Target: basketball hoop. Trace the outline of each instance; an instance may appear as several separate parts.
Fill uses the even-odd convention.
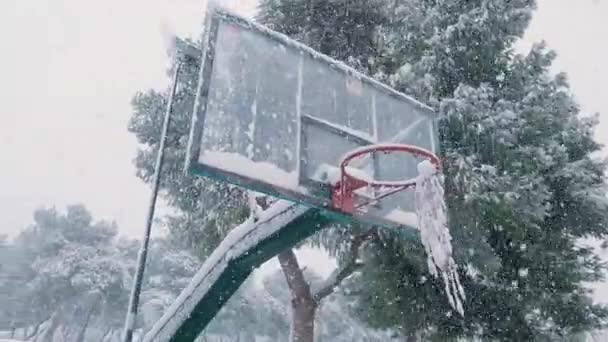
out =
[[[389,153],[399,152],[413,155],[415,157],[427,159],[434,165],[437,170],[440,168],[440,160],[433,152],[417,146],[402,144],[375,144],[356,149],[346,154],[342,159],[340,163],[340,179],[336,184],[332,185],[332,203],[335,208],[347,213],[353,213],[362,209],[371,204],[375,203],[381,199],[412,187],[416,186],[416,178],[398,181],[383,181],[372,179],[366,179],[360,175],[355,174],[348,166],[353,160],[364,155],[378,152]],[[367,200],[361,203],[357,203],[358,195],[354,192],[368,188],[374,191],[374,195]]]

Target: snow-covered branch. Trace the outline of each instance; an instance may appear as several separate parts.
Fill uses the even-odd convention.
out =
[[[360,248],[365,241],[376,235],[376,229],[373,228],[359,235],[354,236],[350,245],[350,248],[348,256],[344,264],[336,269],[323,283],[320,287],[313,292],[313,299],[319,304],[323,299],[332,294],[335,289],[341,282],[352,274],[363,265],[359,260]]]

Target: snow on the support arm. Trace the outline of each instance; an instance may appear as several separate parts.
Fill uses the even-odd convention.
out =
[[[457,271],[457,266],[452,257],[451,236],[447,224],[447,212],[444,197],[444,191],[439,174],[430,161],[426,160],[418,164],[419,175],[416,184],[415,200],[418,223],[421,239],[425,249],[429,271],[435,277],[441,274],[449,302],[452,307],[464,316],[464,311],[462,303],[465,298],[464,290],[461,285]]]
[[[414,227],[414,228],[418,227],[418,218],[416,213],[400,210],[402,209],[394,209],[384,216],[385,219],[399,223],[410,227]]]
[[[201,163],[257,180],[289,189],[296,190],[298,187],[298,175],[296,171],[288,172],[269,162],[255,162],[242,155],[237,153],[227,152],[211,151],[207,150],[202,153],[199,159]]]
[[[187,319],[198,302],[203,298],[225,269],[230,261],[244,254],[262,241],[278,231],[310,209],[287,201],[279,200],[272,205],[266,210],[260,213],[257,222],[249,219],[229,232],[221,243],[205,261],[203,265],[186,288],[182,292],[175,301],[167,310],[160,319],[144,337],[143,342],[158,341],[167,341],[177,330],[182,323]]]

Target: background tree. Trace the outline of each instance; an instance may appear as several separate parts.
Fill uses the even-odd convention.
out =
[[[145,286],[142,290],[142,316],[144,322],[144,326],[151,327],[162,315],[166,309],[170,306],[180,293],[188,284],[200,266],[200,260],[189,252],[176,248],[170,240],[157,238],[151,241],[149,260],[146,268],[145,281]]]
[[[29,311],[26,305],[26,298],[20,295],[19,285],[24,283],[27,276],[19,271],[24,268],[17,249],[4,235],[0,239],[0,330],[9,331],[12,338],[15,333],[15,330],[29,323]]]
[[[59,328],[66,339],[70,337],[77,341],[82,341],[92,318],[100,312],[105,304],[114,301],[123,288],[124,274],[120,260],[116,260],[111,242],[116,234],[116,227],[113,223],[102,221],[94,222],[89,212],[81,205],[68,206],[66,214],[60,214],[54,208],[37,210],[34,214],[34,223],[19,234],[12,246],[14,264],[10,273],[16,276],[17,280],[9,290],[13,298],[19,299],[21,311],[14,312],[19,318],[15,320],[16,328],[33,328],[32,335],[39,335],[41,341],[52,341]],[[45,330],[39,329],[44,324]]]
[[[603,162],[593,159],[591,154],[600,148],[593,138],[594,119],[580,115],[563,74],[552,76],[549,69],[555,55],[542,44],[535,46],[528,55],[514,55],[513,44],[525,31],[534,8],[534,1],[493,1],[473,2],[451,1],[402,1],[397,8],[402,32],[391,37],[402,65],[389,78],[394,86],[428,100],[443,114],[442,143],[451,226],[459,261],[466,273],[465,285],[468,296],[464,320],[450,313],[421,267],[416,246],[405,246],[391,239],[370,250],[366,279],[356,283],[361,302],[359,311],[376,327],[396,326],[427,339],[461,335],[500,340],[561,340],[585,330],[597,328],[606,316],[605,308],[594,304],[583,283],[600,279],[603,265],[591,249],[579,244],[582,237],[605,237],[608,217]]]
[[[242,190],[224,183],[184,174],[183,169],[186,155],[191,116],[198,79],[199,60],[188,59],[182,66],[174,100],[174,110],[166,147],[165,161],[161,178],[161,196],[177,213],[165,218],[166,224],[170,229],[168,238],[175,244],[192,251],[197,256],[208,256],[228,230],[246,217],[248,213]],[[135,161],[137,176],[147,183],[152,181],[156,156],[169,89],[161,91],[151,89],[134,94],[132,101],[133,112],[128,128],[137,138],[140,144]],[[176,51],[167,51],[170,56],[184,47],[177,44]],[[199,43],[187,41],[192,44],[200,47]]]
[[[0,252],[0,336],[30,339],[40,342],[47,341],[119,341],[137,257],[138,241],[118,237],[116,224],[105,221],[94,221],[89,211],[82,205],[71,205],[62,213],[53,208],[39,209],[34,214],[34,222],[26,228],[12,241],[4,240]],[[151,258],[147,269],[142,297],[142,317],[154,316],[155,310],[161,312],[172,302],[188,283],[200,264],[197,258],[175,247],[169,239],[153,239],[150,248]],[[156,320],[148,321],[140,320],[138,325],[139,331],[149,328]]]

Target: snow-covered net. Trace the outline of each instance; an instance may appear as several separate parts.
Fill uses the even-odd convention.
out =
[[[430,161],[426,160],[418,164],[418,176],[416,180],[415,202],[421,239],[427,255],[427,262],[430,273],[435,277],[441,276],[445,285],[445,289],[450,305],[464,317],[464,311],[462,302],[465,298],[464,290],[461,285],[457,271],[457,266],[452,257],[451,237],[447,223],[447,211],[444,196],[444,190],[440,175]]]

